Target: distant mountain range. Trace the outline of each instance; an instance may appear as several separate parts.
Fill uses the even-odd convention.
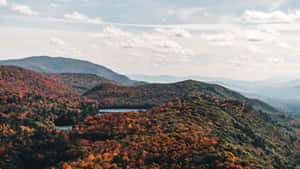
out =
[[[141,84],[145,84],[142,82],[140,82],[129,79],[127,76],[119,74],[106,67],[99,65],[86,61],[74,59],[59,57],[40,56],[36,56],[34,57],[30,57],[22,59],[7,60],[1,61],[0,60],[0,65],[12,65],[21,67],[39,72],[52,73],[76,73],[95,74],[106,79],[115,81],[123,85],[133,86]]]
[[[163,75],[154,75],[134,74],[127,75],[132,79],[154,83],[169,83],[187,80],[191,79],[201,81],[211,82],[215,82],[227,84],[235,84],[239,86],[253,86],[257,85],[262,86],[286,86],[293,87],[300,86],[300,79],[289,77],[283,78],[285,77],[279,78],[274,78],[263,80],[253,81],[233,80],[228,78],[216,77],[196,76],[198,75],[190,76],[183,76]]]

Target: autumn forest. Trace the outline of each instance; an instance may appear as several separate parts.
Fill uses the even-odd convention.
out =
[[[254,99],[250,99],[236,92],[220,86],[192,80],[168,84],[149,84],[145,82],[124,83],[94,74],[70,72],[60,73],[39,72],[15,66],[0,66],[0,169],[121,169],[125,168],[166,169],[190,168],[195,169],[220,169],[224,168],[233,169],[295,169],[300,167],[300,119],[288,114],[281,112],[264,102]],[[99,114],[98,110],[104,108],[136,108],[147,109],[142,111]],[[68,130],[61,130],[56,126],[73,126]]]

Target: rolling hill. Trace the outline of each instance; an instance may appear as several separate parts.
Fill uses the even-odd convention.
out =
[[[40,73],[29,70],[15,66],[0,66],[0,83],[2,87],[2,89],[8,89],[15,92],[37,94],[46,96],[47,95],[53,95],[62,96],[69,95],[72,93],[71,89],[66,86],[56,82],[56,81],[46,76],[42,73]]]
[[[0,66],[0,117],[5,118],[26,118],[40,121],[47,120],[62,124],[71,124],[96,111],[96,102],[89,100],[82,96],[76,94],[68,87],[55,81],[42,73],[40,73],[14,66]]]
[[[74,125],[72,132],[65,132],[57,130],[48,122],[34,121],[28,121],[28,119],[14,120],[0,119],[0,167],[12,169],[44,169],[97,168],[166,168],[174,169],[178,168],[229,169],[251,168],[264,169],[268,168],[295,169],[299,166],[299,128],[291,126],[284,128],[271,120],[269,114],[256,110],[246,103],[236,99],[221,99],[199,94],[192,94],[185,97],[151,109],[145,112],[136,112],[118,113],[90,116]]]
[[[297,168],[299,162],[299,135],[296,134],[296,129],[292,127],[288,129],[283,128],[272,121],[268,114],[256,110],[244,102],[236,99],[221,99],[204,95],[193,94],[188,96],[144,112],[115,113],[88,117],[83,122],[76,125],[73,134],[78,138],[76,143],[86,147],[81,158],[69,161],[61,164],[62,167],[79,168],[170,168],[188,168],[221,169],[226,168],[230,169],[253,168],[261,169],[272,168],[278,168],[292,169]]]
[[[213,78],[197,76],[170,76],[164,75],[158,76],[140,75],[129,75],[132,79],[154,83],[168,83],[186,80],[187,79],[191,79],[211,83],[217,84],[238,92],[249,98],[253,98],[261,100],[271,105],[275,108],[283,112],[300,117],[300,105],[299,107],[300,99],[300,95],[297,93],[300,93],[300,79],[294,79],[294,81],[292,77],[283,77],[273,78],[265,80],[259,81],[245,81],[235,80],[223,78]]]
[[[101,84],[86,92],[84,95],[92,99],[98,100],[101,106],[108,108],[115,108],[120,107],[124,108],[128,107],[147,108],[160,105],[181,97],[185,96],[191,93],[198,93],[207,94],[212,96],[216,96],[223,99],[226,98],[234,98],[245,101],[253,106],[259,110],[276,112],[276,109],[261,101],[253,99],[249,99],[238,93],[218,85],[206,83],[190,80],[180,82],[167,84],[149,84],[137,86],[133,87],[121,86],[114,84]]]
[[[65,85],[72,89],[74,91],[80,94],[82,94],[92,88],[102,83],[111,83],[118,84],[117,82],[100,77],[94,74],[73,73],[72,73],[58,73],[54,74],[45,74],[49,77],[56,80],[56,81]]]
[[[12,65],[21,67],[39,72],[52,73],[76,73],[95,74],[106,79],[118,82],[123,85],[136,86],[134,85],[145,84],[142,82],[140,82],[132,80],[125,76],[117,73],[103,66],[99,65],[86,61],[74,59],[65,58],[61,57],[35,56],[37,57],[31,57],[23,59],[10,60],[0,61],[0,65]]]

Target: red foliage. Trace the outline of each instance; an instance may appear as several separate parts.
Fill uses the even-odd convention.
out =
[[[96,112],[97,103],[79,95],[73,95],[71,89],[49,78],[43,74],[13,66],[0,66],[0,117],[9,118],[13,116],[23,119],[26,117],[41,120],[47,119],[53,121],[60,119],[60,123],[66,121],[73,122],[77,120],[82,116],[86,116],[87,111]]]

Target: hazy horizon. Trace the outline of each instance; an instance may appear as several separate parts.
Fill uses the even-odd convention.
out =
[[[7,61],[24,59],[28,59],[36,57],[40,57],[61,58],[74,59],[78,60],[85,61],[102,66],[104,66],[109,69],[110,69],[114,72],[127,76],[133,80],[143,81],[157,83],[155,82],[162,83],[166,83],[182,81],[187,80],[193,80],[209,82],[240,82],[261,83],[265,83],[269,85],[273,83],[274,84],[278,83],[278,84],[282,83],[295,81],[299,80],[300,82],[300,78],[290,76],[274,77],[259,80],[247,79],[234,79],[223,77],[214,76],[216,77],[210,77],[203,75],[181,75],[159,74],[155,75],[151,74],[141,74],[137,73],[125,74],[121,72],[118,72],[109,67],[107,67],[104,65],[96,63],[97,62],[90,61],[83,59],[73,58],[71,57],[69,58],[61,56],[29,56],[27,57],[23,57],[19,58],[19,57],[14,58],[14,57],[7,59],[1,59],[0,57],[0,61]]]

